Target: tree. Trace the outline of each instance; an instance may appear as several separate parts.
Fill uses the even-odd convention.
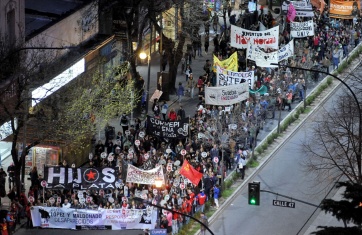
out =
[[[319,226],[320,230],[312,233],[319,235],[329,234],[327,235],[334,234],[342,235],[345,234],[362,234],[361,226],[362,222],[362,209],[361,205],[362,201],[362,186],[359,184],[348,182],[338,182],[336,188],[345,187],[345,192],[343,193],[343,197],[345,200],[336,201],[331,199],[324,199],[321,204],[321,209],[327,213],[332,213],[333,216],[337,218],[338,221],[342,220],[344,224],[344,227],[337,227]],[[357,226],[352,227],[348,227],[348,223],[352,223]]]
[[[348,95],[348,91],[344,91],[344,95],[340,95],[333,100],[332,108],[328,111],[324,110],[323,114],[319,117],[315,117],[312,129],[312,136],[309,140],[305,140],[303,144],[303,149],[306,153],[304,165],[308,172],[313,171],[317,173],[316,178],[317,182],[324,181],[334,183],[342,176],[347,177],[348,181],[352,183],[361,183],[358,166],[358,154],[359,140],[359,117],[358,110],[352,96]]]
[[[102,63],[95,69],[84,74],[82,79],[80,79],[67,90],[68,95],[63,98],[61,105],[62,109],[60,118],[62,122],[58,127],[56,134],[68,143],[73,145],[82,146],[83,142],[90,140],[96,131],[107,126],[109,121],[114,118],[117,114],[128,113],[134,108],[140,97],[135,94],[134,83],[129,73],[130,67],[130,62],[124,62],[123,65],[112,68],[107,67],[103,69]]]

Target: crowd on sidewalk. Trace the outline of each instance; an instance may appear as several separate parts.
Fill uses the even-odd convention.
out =
[[[227,106],[214,106],[205,104],[205,87],[215,86],[215,75],[211,60],[205,59],[202,74],[192,74],[192,58],[202,55],[202,44],[198,42],[193,50],[187,51],[182,61],[182,72],[185,76],[185,82],[180,82],[177,89],[178,103],[177,107],[170,107],[166,102],[160,103],[156,98],[152,106],[150,115],[156,118],[169,121],[179,121],[191,115],[188,138],[181,139],[161,138],[146,133],[145,124],[137,118],[133,124],[125,113],[121,116],[117,134],[112,134],[107,128],[105,144],[99,141],[95,147],[94,156],[89,162],[89,167],[116,167],[120,168],[119,181],[123,185],[118,192],[107,190],[102,194],[95,190],[89,190],[83,194],[92,198],[90,202],[80,203],[78,196],[74,190],[43,190],[40,184],[41,178],[34,168],[31,174],[32,185],[27,195],[23,192],[18,196],[13,188],[8,195],[12,202],[9,216],[5,216],[9,228],[13,230],[20,217],[28,217],[30,222],[27,227],[31,227],[30,207],[34,205],[43,206],[45,201],[46,206],[96,210],[103,208],[146,209],[147,204],[133,199],[147,190],[147,203],[158,204],[164,207],[190,215],[204,211],[207,200],[217,209],[219,205],[218,199],[222,196],[222,183],[228,169],[236,169],[244,180],[247,159],[256,144],[259,131],[265,121],[267,110],[292,109],[293,101],[305,99],[306,75],[296,70],[285,68],[260,68],[250,61],[246,62],[245,50],[236,50],[227,43],[228,38],[220,39],[216,33],[213,40],[214,53],[220,60],[228,58],[234,51],[238,52],[239,71],[254,71],[255,79],[250,97],[241,103]],[[342,58],[348,55],[349,47],[359,44],[360,34],[359,23],[346,20],[329,20],[327,10],[320,16],[316,10],[315,25],[315,36],[295,40],[295,55],[284,62],[294,67],[324,66],[329,69],[332,60],[334,68],[337,68]],[[162,165],[166,174],[166,184],[160,189],[154,190],[156,186],[125,183],[125,172],[129,164],[145,170],[152,170],[155,166]],[[189,218],[165,211],[160,217],[160,227],[166,228],[169,234],[176,234],[183,225],[189,222]],[[180,174],[180,167],[186,159],[196,171],[203,173],[202,179],[198,185],[194,185]],[[183,101],[184,95],[200,100],[193,114],[186,113],[182,106],[189,105]],[[287,44],[291,39],[288,26],[280,34],[280,46]],[[273,18],[268,14],[266,27],[273,27]],[[115,157],[114,162],[100,156],[104,153]],[[204,45],[204,56],[208,53],[209,48],[208,41]],[[256,92],[264,86],[267,92]],[[173,164],[171,169],[166,169],[169,163]],[[35,199],[33,203],[28,200],[30,196]],[[182,150],[186,150],[186,155],[181,154]],[[139,144],[135,145],[135,140],[140,140]],[[68,166],[67,162],[62,162],[63,166]],[[130,156],[130,149],[134,150]],[[54,202],[49,201],[52,196]]]

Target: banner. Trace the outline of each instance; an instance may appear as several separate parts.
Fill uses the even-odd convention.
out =
[[[249,98],[249,88],[248,83],[239,83],[241,84],[218,87],[206,87],[205,90],[205,104],[216,105],[231,105],[240,102]]]
[[[247,50],[247,59],[249,59],[255,61],[257,66],[262,67],[279,67],[276,65],[271,65],[271,63],[273,63],[277,64],[278,62],[278,51],[271,52],[269,53],[263,52],[258,46],[251,44],[249,44]]]
[[[189,118],[186,118],[179,121],[166,121],[162,120],[152,117],[148,116],[147,119],[147,126],[146,130],[147,134],[166,138],[185,138],[188,136],[189,126]]]
[[[294,20],[296,16],[296,10],[291,2],[289,5],[289,7],[287,15],[287,19],[290,21],[294,21]]]
[[[238,71],[238,57],[237,52],[234,52],[229,58],[222,61],[220,61],[214,54],[213,59],[213,70],[215,73],[216,69],[216,66],[233,71]]]
[[[290,1],[291,4],[288,3],[290,2],[288,1],[284,1],[282,5],[282,14],[287,15],[290,7],[290,5],[293,5],[293,8],[294,6],[296,12],[295,12],[297,17],[314,17],[314,14],[313,9],[311,4],[303,1]]]
[[[288,44],[284,46],[280,49],[278,51],[278,60],[279,62],[293,56],[294,54],[294,40],[290,40]]]
[[[192,182],[195,186],[199,184],[200,181],[203,176],[203,174],[194,169],[190,163],[185,159],[182,166],[180,170],[180,174],[184,176]]]
[[[152,229],[155,227],[157,218],[157,210],[148,206],[147,209],[100,209],[96,210],[48,207],[34,206],[31,211],[33,226],[37,227],[48,228],[73,229],[110,229],[114,230],[129,229]]]
[[[230,41],[231,46],[236,48],[241,49],[247,48],[248,43],[254,44],[259,46],[260,47],[265,49],[267,48],[271,48],[278,49],[279,30],[279,26],[274,27],[270,29],[263,31],[253,31],[241,28],[234,25],[231,25],[231,30]]]
[[[44,179],[47,183],[47,189],[86,189],[105,189],[103,188],[115,189],[115,183],[118,178],[118,168],[107,167],[101,168],[81,168],[59,167],[44,167]]]
[[[336,0],[330,0],[329,12],[329,16],[333,18],[350,19],[360,16],[360,1],[354,1]]]
[[[129,163],[127,173],[126,182],[144,184],[150,185],[154,185],[156,179],[160,179],[164,180],[164,177],[163,170],[162,166],[159,166],[153,169],[149,170],[143,170],[136,167],[130,164]]]
[[[222,86],[233,85],[242,83],[247,82],[249,86],[251,89],[255,81],[254,80],[254,71],[244,72],[236,72],[220,68],[221,67],[217,66],[216,78],[216,82],[217,82],[216,86]]]
[[[310,21],[302,22],[291,22],[290,24],[291,32],[291,36],[294,38],[301,38],[310,36],[314,36],[314,27],[313,20],[308,20]]]

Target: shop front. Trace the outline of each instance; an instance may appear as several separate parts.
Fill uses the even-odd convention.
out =
[[[31,149],[25,159],[25,174],[28,175],[34,166],[36,166],[38,171],[38,174],[44,175],[44,166],[57,166],[59,163],[60,158],[61,154],[61,150],[59,147],[53,146],[39,146],[31,148]]]

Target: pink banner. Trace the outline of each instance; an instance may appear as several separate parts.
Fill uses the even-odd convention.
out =
[[[293,22],[295,18],[296,14],[296,10],[291,2],[289,5],[287,16],[287,19],[291,22]]]

